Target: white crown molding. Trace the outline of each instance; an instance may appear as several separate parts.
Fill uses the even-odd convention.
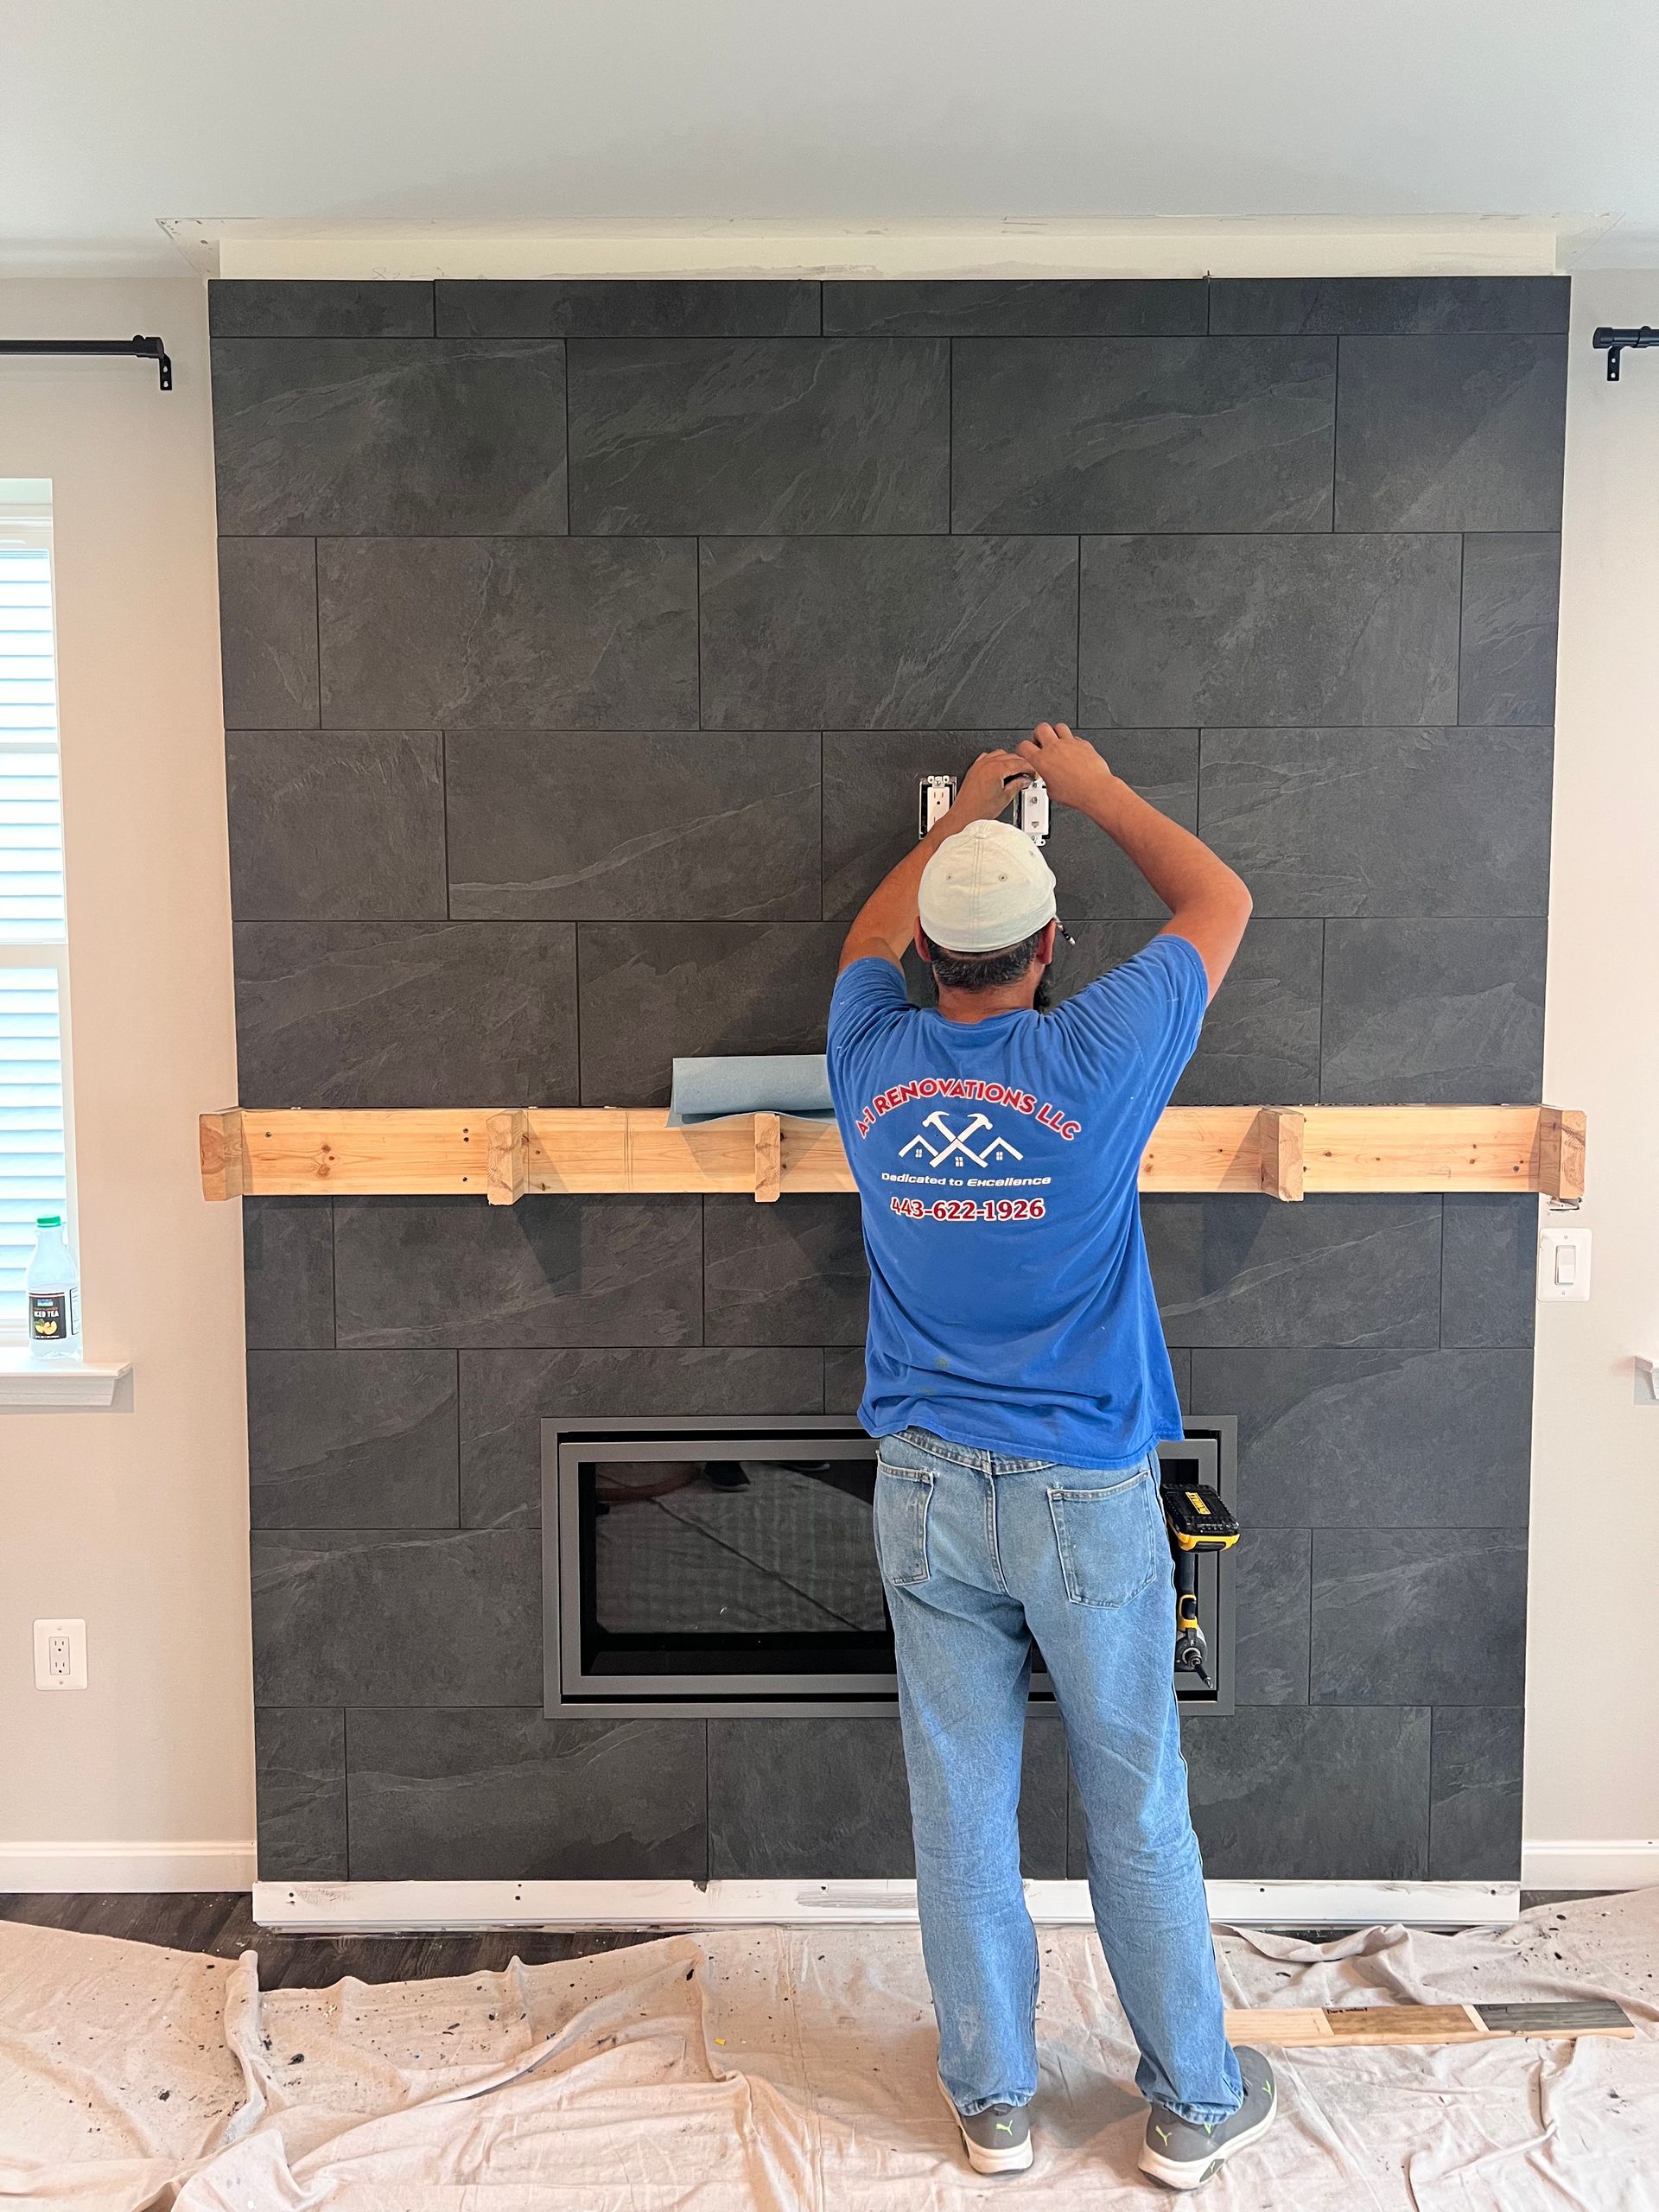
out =
[[[1552,274],[1572,264],[1615,223],[1612,215],[1565,213],[1545,215],[1176,217],[857,222],[538,220],[467,223],[436,219],[318,222],[264,218],[162,218],[161,228],[191,265],[207,276],[289,280],[354,280],[655,278],[963,279]]]
[[[914,1885],[906,1881],[729,1880],[702,1885],[673,1881],[457,1881],[317,1884],[261,1881],[253,1885],[253,1916],[262,1926],[322,1932],[379,1932],[525,1927],[677,1929],[766,1925],[913,1925],[917,1918]],[[1211,1921],[1230,1925],[1365,1926],[1380,1923],[1448,1926],[1507,1924],[1519,1908],[1516,1885],[1479,1883],[1215,1882],[1206,1885]],[[1030,1881],[1024,1886],[1033,1919],[1042,1925],[1088,1925],[1094,1916],[1084,1881]]]
[[[253,1841],[0,1841],[0,1891],[14,1893],[153,1893],[249,1890],[254,1883],[257,1851]]]

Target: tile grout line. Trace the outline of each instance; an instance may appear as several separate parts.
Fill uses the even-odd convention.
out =
[[[351,1763],[350,1726],[350,1707],[343,1703],[340,1709],[341,1726],[341,1819],[347,1879],[351,1878],[350,1790]]]
[[[1454,727],[1461,726],[1464,603],[1466,582],[1466,547],[1468,533],[1460,531],[1459,535],[1459,567],[1458,603],[1458,623],[1454,664]]]

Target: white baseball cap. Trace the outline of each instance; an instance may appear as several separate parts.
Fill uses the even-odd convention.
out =
[[[968,953],[988,952],[1015,945],[1056,917],[1055,877],[1029,835],[1000,820],[981,820],[944,840],[926,863],[919,884],[918,912],[929,941],[941,950]]]

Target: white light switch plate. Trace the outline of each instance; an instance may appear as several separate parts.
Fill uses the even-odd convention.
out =
[[[1575,1221],[1550,1223],[1541,1229],[1538,1249],[1537,1297],[1540,1302],[1584,1302],[1590,1297],[1592,1249],[1592,1234],[1588,1227]]]

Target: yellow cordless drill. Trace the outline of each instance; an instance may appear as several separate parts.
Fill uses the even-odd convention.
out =
[[[1240,1526],[1215,1489],[1197,1480],[1169,1476],[1160,1481],[1160,1497],[1173,1558],[1176,1603],[1175,1672],[1195,1672],[1206,1689],[1215,1688],[1206,1665],[1206,1641],[1199,1623],[1197,1596],[1197,1559],[1200,1550],[1223,1551],[1237,1542]]]

